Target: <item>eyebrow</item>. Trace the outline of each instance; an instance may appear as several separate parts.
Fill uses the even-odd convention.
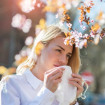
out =
[[[58,47],[65,51],[66,50],[62,47],[58,45],[57,44]]]
[[[64,51],[66,50],[62,47],[58,45],[57,46],[63,50]],[[69,52],[68,54],[71,55],[73,54]]]

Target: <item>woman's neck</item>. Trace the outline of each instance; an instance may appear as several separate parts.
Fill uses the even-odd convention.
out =
[[[44,79],[44,75],[43,70],[40,68],[41,67],[36,64],[34,68],[31,70],[33,71],[31,71],[34,76],[43,81]]]

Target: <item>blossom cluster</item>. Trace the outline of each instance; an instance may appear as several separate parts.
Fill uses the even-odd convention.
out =
[[[104,19],[103,19],[104,17],[105,19],[104,14],[100,13],[96,22],[93,21],[95,20],[91,20],[90,17],[87,16],[87,13],[90,13],[90,10],[94,4],[93,1],[91,1],[87,0],[86,2],[82,2],[83,5],[79,8],[78,8],[81,12],[80,19],[79,17],[80,27],[83,29],[81,30],[85,30],[87,29],[86,24],[87,25],[89,30],[89,33],[81,34],[83,33],[76,31],[78,30],[73,29],[72,26],[71,22],[70,17],[68,14],[68,11],[67,10],[63,12],[63,18],[61,20],[62,22],[66,22],[67,23],[66,26],[68,27],[69,31],[70,32],[65,33],[66,36],[65,41],[64,43],[68,45],[68,44],[72,45],[75,44],[75,46],[80,48],[80,49],[84,47],[87,47],[87,42],[94,42],[92,43],[97,44],[99,43],[99,39],[100,41],[105,35],[105,28],[102,28],[103,24],[105,24]],[[86,25],[83,25],[84,22]]]

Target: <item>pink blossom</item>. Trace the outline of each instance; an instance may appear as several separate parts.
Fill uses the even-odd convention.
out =
[[[71,23],[67,23],[67,25],[70,29],[72,26],[72,24]]]
[[[84,40],[80,41],[79,46],[80,49],[82,49],[84,45],[87,41],[85,38]]]
[[[91,22],[93,23],[94,21],[92,18]]]

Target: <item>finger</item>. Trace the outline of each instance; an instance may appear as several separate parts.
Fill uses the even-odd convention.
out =
[[[59,79],[54,80],[54,83],[58,84],[59,83],[62,81],[60,77]]]
[[[72,74],[72,77],[81,79],[82,81],[82,76],[78,74]]]
[[[46,74],[49,73],[56,71],[58,69],[59,69],[63,70],[61,69],[65,70],[65,68],[63,67],[54,67],[54,68],[47,71],[46,70]]]
[[[53,80],[61,78],[63,74],[63,72],[58,72],[58,73],[52,76],[52,78]]]
[[[69,81],[73,81],[79,83],[82,87],[82,83],[81,79],[77,78],[70,78]]]
[[[69,83],[76,87],[78,88],[76,89],[83,89],[83,87],[76,82],[72,81],[69,81]]]
[[[48,76],[52,76],[56,74],[64,71],[64,68],[58,68],[48,73]]]

